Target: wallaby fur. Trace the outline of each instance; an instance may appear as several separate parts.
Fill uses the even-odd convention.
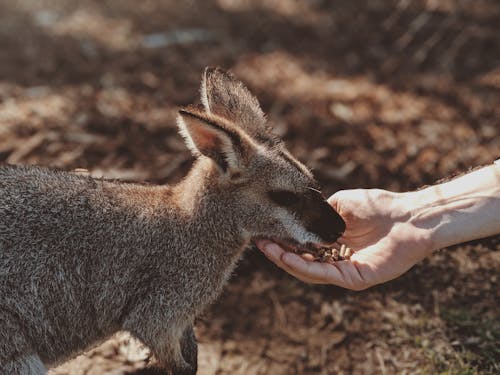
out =
[[[107,181],[60,171],[54,171],[36,167],[0,166],[0,374],[19,375],[38,375],[46,373],[46,368],[56,365],[90,348],[119,330],[126,330],[150,348],[161,366],[175,374],[195,374],[197,369],[197,346],[192,326],[195,316],[217,297],[245,247],[255,238],[269,238],[296,246],[333,243],[345,228],[343,220],[322,198],[309,171],[289,154],[281,142],[271,135],[258,102],[235,77],[218,69],[207,68],[202,79],[201,96],[203,107],[191,107],[180,111],[178,122],[181,133],[197,159],[185,179],[176,186],[153,186]]]

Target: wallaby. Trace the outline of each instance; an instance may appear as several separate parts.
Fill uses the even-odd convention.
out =
[[[195,374],[197,370],[197,345],[192,327],[195,316],[217,297],[245,248],[255,238],[269,238],[296,248],[308,248],[333,244],[344,230],[346,224],[323,198],[310,171],[293,157],[270,131],[258,102],[245,86],[233,76],[217,68],[206,68],[201,85],[201,106],[180,109],[178,119],[180,132],[196,159],[188,175],[176,186],[155,186],[109,181],[65,172],[25,166],[0,166],[0,373],[12,375],[46,374],[46,368],[56,365],[94,346],[119,330],[128,331],[150,348],[160,366],[174,374]]]

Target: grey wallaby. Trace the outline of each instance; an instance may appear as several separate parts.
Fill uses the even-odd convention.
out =
[[[282,142],[271,134],[257,100],[239,80],[219,69],[207,68],[203,75],[201,90],[202,105],[179,110],[178,125],[187,145],[197,158],[187,177],[175,186],[153,186],[102,180],[72,173],[25,166],[0,166],[0,373],[12,375],[37,375],[46,373],[46,368],[56,365],[94,346],[119,330],[128,331],[150,348],[162,368],[174,374],[195,374],[197,370],[197,345],[192,326],[195,316],[217,297],[245,248],[256,238],[269,238],[294,247],[306,247],[333,244],[345,229],[345,223],[323,198],[311,173],[287,151]]]

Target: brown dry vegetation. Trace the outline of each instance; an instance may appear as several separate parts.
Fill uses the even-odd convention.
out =
[[[489,163],[500,156],[500,4],[494,0],[460,1],[430,1],[222,0],[195,1],[0,0],[0,162],[45,165],[65,169],[88,168],[93,175],[158,183],[175,182],[186,172],[192,160],[175,130],[176,108],[196,100],[200,75],[205,65],[218,65],[232,70],[257,94],[277,133],[284,137],[292,152],[314,169],[327,194],[343,188],[378,187],[400,191],[418,187],[478,165]],[[498,237],[440,251],[398,279],[363,292],[349,292],[335,287],[306,285],[281,272],[256,251],[250,249],[221,298],[197,321],[197,334],[201,343],[199,374],[387,374],[404,373],[491,374],[500,372],[500,325],[499,300],[500,241]],[[53,370],[50,374],[120,374],[145,366],[147,354],[122,334],[88,354]]]

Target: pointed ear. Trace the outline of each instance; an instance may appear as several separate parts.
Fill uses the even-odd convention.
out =
[[[257,99],[253,96],[243,83],[230,74],[218,68],[213,68],[207,67],[204,72],[200,90],[202,103],[207,113],[216,115],[224,118],[239,126],[248,134],[259,140],[269,139],[273,138],[269,130],[266,125],[266,120]]]
[[[180,109],[177,121],[180,133],[184,138],[187,146],[195,156],[203,155],[211,158],[222,171],[231,175],[240,171],[244,163],[247,149],[244,146],[244,141],[241,134],[227,125],[221,123],[202,112],[192,109]]]

